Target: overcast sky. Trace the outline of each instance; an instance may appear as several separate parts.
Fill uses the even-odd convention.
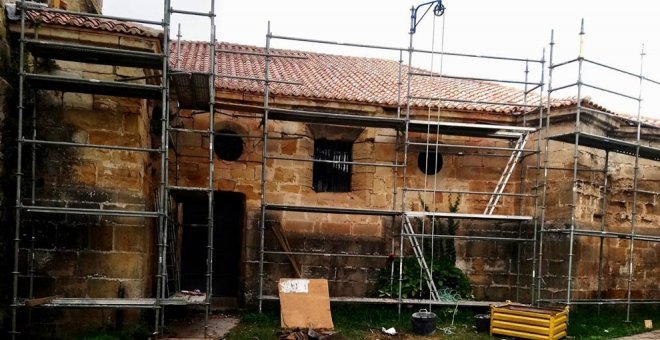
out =
[[[425,17],[414,38],[415,48],[522,58],[541,59],[545,48],[545,58],[549,59],[550,30],[555,29],[555,64],[578,56],[580,19],[585,19],[584,57],[639,74],[641,45],[645,43],[644,76],[660,81],[660,18],[660,5],[657,1],[563,0],[546,1],[526,0],[443,0],[447,10],[442,18]],[[323,1],[301,0],[216,0],[217,40],[264,47],[267,22],[271,22],[271,32],[278,35],[346,42],[403,47],[408,46],[411,6],[420,4],[425,1],[365,0],[339,0]],[[418,58],[415,66],[438,69],[442,65],[444,74],[517,80],[524,80],[524,65],[520,63],[479,62],[446,58],[441,61]],[[104,14],[161,20],[163,11],[163,0],[104,0]],[[584,82],[637,97],[639,91],[638,80],[617,76],[589,66],[583,72]],[[340,48],[315,44],[273,40],[272,47],[385,58],[398,60],[398,52]],[[184,40],[207,40],[209,36],[208,20],[204,18],[177,15],[173,17],[173,39],[180,21]],[[637,102],[619,98],[595,90],[585,90],[593,99],[617,111],[637,114]],[[660,86],[646,83],[642,90],[644,99],[642,113],[660,119]],[[172,0],[173,8],[206,12],[210,10],[210,0]],[[554,87],[577,81],[577,70],[571,67],[555,71],[553,79]],[[556,93],[553,97],[565,97],[577,94],[574,89]],[[531,77],[537,81],[539,74],[532,69]]]

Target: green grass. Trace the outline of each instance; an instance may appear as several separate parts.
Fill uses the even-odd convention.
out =
[[[580,306],[573,311],[570,315],[569,334],[577,339],[606,339],[626,336],[641,333],[647,331],[644,327],[644,320],[649,319],[653,321],[654,329],[660,329],[660,307],[656,306],[636,306],[631,313],[631,322],[625,322],[626,310],[624,306],[601,306],[600,309],[594,306]]]
[[[332,315],[335,326],[335,332],[347,339],[368,339],[380,334],[381,328],[393,327],[401,334],[412,334],[410,315],[418,309],[404,308],[400,318],[396,306],[384,306],[350,305],[343,304],[332,306]],[[247,311],[241,317],[241,323],[226,338],[234,340],[275,339],[280,328],[279,311],[277,306],[268,306],[261,315],[253,311]],[[456,317],[455,328],[456,336],[452,336],[452,339],[489,339],[487,335],[478,335],[472,327],[473,323],[473,312],[459,310]],[[438,308],[433,310],[439,316],[438,327],[450,327],[453,308]]]
[[[581,307],[571,312],[570,317],[569,335],[574,339],[607,339],[636,334],[648,331],[644,329],[643,320],[652,319],[657,330],[660,323],[660,308],[656,307],[637,308],[631,315],[631,323],[622,322],[625,318],[625,309],[620,307],[605,306],[600,308],[600,314],[596,307]],[[346,339],[368,339],[385,338],[379,334],[381,327],[393,327],[404,336],[389,339],[425,339],[421,337],[413,337],[409,317],[416,309],[404,308],[400,318],[396,306],[362,305],[332,305],[332,315],[335,326],[335,331]],[[241,324],[228,335],[228,339],[264,340],[269,339],[276,339],[280,329],[279,312],[278,305],[266,305],[263,314],[248,310],[241,315]],[[459,309],[456,315],[453,330],[454,334],[449,335],[444,333],[441,328],[450,327],[453,312],[453,308],[436,308],[432,310],[438,315],[438,333],[444,339],[467,340],[496,339],[485,333],[477,333],[474,328],[474,315],[484,311],[477,312],[467,309]]]

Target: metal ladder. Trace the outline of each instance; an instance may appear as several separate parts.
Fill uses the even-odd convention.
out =
[[[409,235],[408,239],[411,245],[416,258],[426,277],[426,283],[429,289],[430,293],[430,299],[437,301],[439,300],[439,294],[434,281],[430,270],[426,261],[424,257],[423,251],[416,237],[414,236],[415,232],[410,221],[409,217],[404,215],[404,232]]]
[[[509,179],[522,155],[529,136],[528,132],[520,135],[516,143],[514,149],[502,174],[498,182],[492,195],[491,195],[484,213],[486,215],[492,215],[492,214],[500,199]]]

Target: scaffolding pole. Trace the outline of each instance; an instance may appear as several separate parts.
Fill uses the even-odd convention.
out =
[[[583,50],[584,28],[584,19],[582,19],[580,33],[580,54],[578,57],[578,72],[577,87],[576,114],[574,130],[575,136],[573,158],[573,175],[572,184],[571,207],[569,243],[567,279],[566,305],[570,307],[571,303],[572,293],[574,246],[575,234],[574,232],[577,227],[577,223],[576,219],[578,198],[578,179],[579,151],[579,147],[581,127],[581,123],[580,118],[582,102],[582,86]]]
[[[18,305],[18,281],[20,273],[19,266],[19,258],[21,235],[21,216],[22,194],[21,190],[23,175],[22,158],[23,144],[21,141],[23,135],[24,101],[24,86],[25,62],[24,58],[25,50],[25,21],[26,9],[25,2],[21,1],[18,6],[21,8],[21,17],[20,15],[21,26],[19,46],[19,73],[18,96],[18,124],[17,129],[18,133],[17,152],[16,188],[15,211],[14,240],[13,238],[14,248],[14,259],[12,275],[12,315],[11,334],[12,340],[16,340],[18,333],[17,329]]]
[[[632,294],[632,285],[634,274],[634,251],[637,223],[638,207],[637,209],[638,197],[639,161],[640,157],[642,109],[642,95],[644,75],[644,59],[645,53],[643,45],[640,54],[639,93],[638,91],[637,106],[637,117],[635,157],[633,172],[633,184],[632,182],[633,197],[631,219],[630,246],[628,272],[627,295],[626,322],[631,322],[630,317]]]
[[[548,138],[550,129],[549,125],[550,121],[552,102],[551,102],[553,74],[554,66],[553,68],[554,40],[554,30],[551,30],[549,49],[548,74],[548,82],[547,105],[546,115],[545,119],[543,161],[543,181],[541,185],[541,198],[540,211],[541,211],[539,227],[536,236],[538,240],[538,244],[537,248],[538,252],[536,255],[537,259],[536,278],[536,288],[537,292],[532,302],[538,306],[541,298],[541,289],[543,278],[542,270],[543,268],[543,256],[544,236],[547,208],[546,210],[548,180],[549,158],[549,144],[550,140]]]
[[[260,314],[262,311],[263,305],[264,269],[264,257],[266,205],[267,200],[266,196],[267,162],[268,124],[269,114],[269,97],[270,85],[269,81],[270,73],[270,46],[272,35],[269,20],[267,27],[265,51],[265,60],[264,73],[265,77],[264,86],[264,106],[262,128],[262,155],[261,178],[261,206],[259,226],[259,285],[258,308]]]

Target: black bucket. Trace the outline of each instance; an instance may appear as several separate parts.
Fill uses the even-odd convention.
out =
[[[435,313],[429,312],[425,309],[422,309],[418,312],[413,313],[411,318],[413,331],[415,334],[424,336],[432,334],[436,328],[437,317]]]
[[[479,314],[475,315],[475,325],[478,332],[490,332],[490,314]]]

